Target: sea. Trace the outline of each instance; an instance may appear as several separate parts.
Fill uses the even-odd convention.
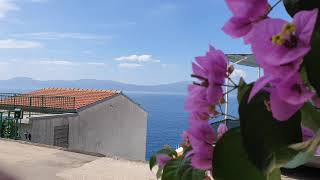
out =
[[[146,160],[149,160],[152,154],[156,152],[166,145],[176,148],[182,140],[181,135],[188,127],[188,113],[184,110],[184,106],[185,100],[187,96],[184,94],[172,94],[168,93],[164,94],[160,94],[135,92],[127,92],[126,94],[148,112],[147,146]],[[238,116],[237,113],[238,105],[237,100],[235,96],[229,96],[229,114],[234,116]]]

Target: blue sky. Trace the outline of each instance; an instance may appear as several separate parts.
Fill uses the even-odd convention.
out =
[[[250,53],[250,47],[244,45],[242,40],[233,40],[222,32],[221,28],[231,15],[223,0],[140,0],[7,0],[0,0],[0,79],[6,79],[23,76],[41,80],[60,79],[68,80],[79,79],[104,79],[137,84],[159,84],[190,80],[191,64],[193,57],[204,54],[210,44],[227,53]],[[256,75],[256,71],[249,68],[238,67],[237,75],[243,75],[251,81]],[[289,19],[281,4],[272,15],[281,17]],[[273,4],[274,0],[269,2]]]

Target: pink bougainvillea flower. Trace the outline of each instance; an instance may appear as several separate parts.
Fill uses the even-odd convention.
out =
[[[185,106],[185,110],[191,113],[197,112],[200,114],[210,114],[210,106],[213,105],[209,103],[207,99],[207,89],[204,87],[196,85],[189,85],[188,89],[189,93],[188,97],[186,99]]]
[[[288,78],[286,79],[285,79],[280,83],[276,85],[276,89],[279,95],[282,99],[283,100],[289,104],[294,105],[299,105],[303,104],[307,101],[311,99],[315,94],[308,89],[307,88],[304,83],[300,76],[301,75],[297,73]]]
[[[191,158],[191,162],[192,166],[198,169],[204,170],[208,170],[212,168],[213,149],[212,145],[209,145],[203,142],[202,142],[197,145],[197,146],[193,148],[193,154]]]
[[[164,167],[172,158],[167,155],[163,154],[159,154],[156,156],[156,160],[159,167]]]
[[[182,143],[180,144],[180,148],[181,147],[185,148],[190,147],[191,143],[190,145],[189,135],[188,132],[184,131],[181,136],[182,138]]]
[[[249,101],[263,88],[268,84],[273,82],[274,83],[280,82],[283,79],[285,79],[292,76],[298,72],[300,68],[301,62],[302,64],[302,59],[298,61],[296,61],[294,62],[289,64],[278,66],[263,65],[264,67],[264,75],[255,82],[254,85],[253,89],[252,89],[250,94]]]
[[[282,99],[274,88],[272,88],[270,96],[270,104],[272,112],[273,117],[279,121],[285,121],[287,120],[299,110],[303,105],[303,104],[296,105],[292,105],[288,103],[283,100]]]
[[[301,126],[302,132],[303,141],[307,141],[311,139],[315,136],[315,133],[310,129],[304,126]]]
[[[193,123],[188,130],[189,138],[193,149],[192,151],[191,162],[193,166],[194,167],[200,169],[206,170],[211,169],[212,165],[213,152],[214,134],[212,127],[207,123],[209,122],[201,121],[194,121]]]
[[[255,23],[265,18],[270,7],[267,0],[226,0],[226,2],[233,15],[229,20],[224,26],[222,29],[224,32],[234,38],[237,38],[245,36],[249,34]]]
[[[316,95],[313,97],[312,96],[312,101],[314,105],[318,108],[320,108],[320,97]]]
[[[217,132],[218,134],[217,139],[220,139],[228,130],[228,128],[225,123],[220,123],[220,125],[218,127]]]
[[[305,102],[306,102],[312,98],[315,94],[308,89],[307,88],[304,84],[300,76],[301,75],[297,73],[287,78],[282,80],[278,83],[274,83],[274,87],[272,89],[270,93],[270,100],[271,108],[274,118],[275,118],[280,121],[284,121],[287,120],[303,106]]]
[[[195,82],[196,85],[201,86],[206,88],[206,94],[208,102],[214,105],[218,103],[223,95],[223,91],[222,86],[224,83],[227,76],[227,68],[228,60],[224,53],[220,50],[216,50],[214,47],[210,46],[208,51],[205,56],[202,56],[196,57],[196,63],[193,63],[193,72],[192,77],[196,78],[201,82],[199,83]]]
[[[302,131],[303,141],[307,141],[315,137],[315,135],[314,131],[304,126],[302,126]],[[320,147],[318,147],[315,153],[315,155],[320,156]]]
[[[298,72],[304,56],[310,49],[310,41],[316,21],[318,11],[317,9],[310,11],[302,11],[296,14],[292,24],[280,19],[268,19],[264,20],[257,25],[251,33],[254,37],[252,41],[252,48],[258,64],[263,68],[265,73],[263,77],[256,81],[250,95],[249,102],[254,96],[254,95],[267,85],[271,83],[276,88],[276,84],[282,81],[282,79],[292,76]],[[291,107],[288,109],[295,109],[300,106],[295,106],[301,103],[298,99],[290,99],[286,102],[297,107]],[[276,97],[286,95],[286,91],[280,90],[273,97]],[[284,89],[286,83],[282,83]],[[301,97],[300,100],[304,100],[305,97]],[[301,93],[308,96],[309,94]],[[295,91],[289,91],[292,93]],[[292,100],[295,102],[290,102]]]
[[[244,36],[250,32],[252,28],[252,26],[251,22],[248,18],[244,17],[232,17],[224,26],[222,29],[224,32],[234,38],[236,38]]]
[[[212,145],[214,141],[214,135],[213,128],[209,125],[207,121],[190,121],[193,122],[190,126],[190,127],[187,131],[188,135],[189,133],[189,138],[191,142],[192,145],[194,145],[199,142],[205,142]]]
[[[251,34],[254,37],[251,39],[252,49],[253,53],[254,53],[258,63],[263,68],[265,67],[262,65],[268,65],[279,66],[289,64],[295,61],[300,61],[311,49],[310,45],[310,41],[312,36],[315,25],[317,19],[318,9],[308,11],[301,11],[295,15],[292,23],[288,23],[287,21],[280,19],[266,19],[258,23],[252,31]]]

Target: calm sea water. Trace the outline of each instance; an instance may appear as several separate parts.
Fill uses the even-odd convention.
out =
[[[148,120],[147,147],[147,152],[146,157],[147,161],[153,153],[160,149],[165,145],[169,145],[175,148],[181,141],[181,133],[188,128],[188,114],[184,110],[185,95],[156,94],[130,93],[125,93],[132,99],[139,104],[149,113]],[[235,97],[230,97],[230,114],[237,115],[237,102]]]

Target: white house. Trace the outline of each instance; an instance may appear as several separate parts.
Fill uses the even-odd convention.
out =
[[[0,104],[8,106],[9,105],[21,108],[25,111],[21,127],[21,137],[27,141],[29,133],[32,142],[45,144],[64,147],[72,150],[98,153],[108,155],[114,155],[133,160],[145,160],[146,148],[147,122],[147,112],[125,95],[119,91],[101,90],[89,90],[69,88],[46,88],[31,92],[27,94],[12,96],[9,103],[8,98],[0,101]],[[35,114],[32,112],[39,112]]]

